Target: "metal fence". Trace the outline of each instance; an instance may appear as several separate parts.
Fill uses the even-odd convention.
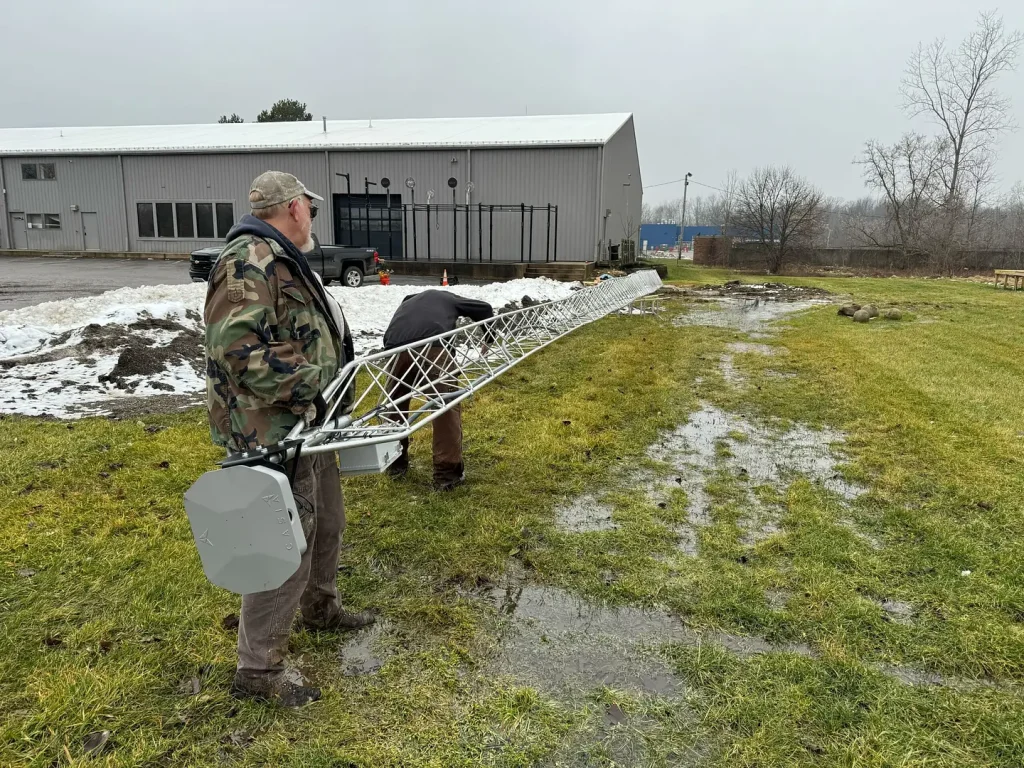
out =
[[[335,229],[338,241],[347,245],[374,247],[385,260],[489,262],[552,262],[558,259],[559,209],[557,205],[512,204],[400,203],[397,195],[354,196],[336,196],[335,207]]]

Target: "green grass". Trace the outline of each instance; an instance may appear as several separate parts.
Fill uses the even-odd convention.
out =
[[[345,482],[348,527],[339,584],[348,607],[380,607],[396,650],[378,675],[343,677],[336,636],[299,632],[292,651],[326,693],[323,701],[298,713],[229,699],[235,636],[220,621],[239,607],[237,598],[209,585],[202,574],[181,503],[182,492],[216,459],[200,412],[125,422],[91,419],[73,424],[6,417],[0,427],[0,765],[82,765],[82,739],[92,731],[111,730],[111,749],[90,764],[199,766],[220,764],[305,766],[611,764],[758,766],[1018,766],[1024,763],[1024,567],[1024,471],[1024,357],[1016,334],[1024,319],[1024,297],[985,286],[944,280],[784,278],[907,311],[908,321],[857,326],[826,305],[794,318],[773,342],[790,350],[786,356],[734,355],[748,385],[724,387],[716,365],[725,345],[742,337],[728,330],[658,324],[643,318],[608,318],[543,351],[483,391],[464,413],[469,485],[447,496],[429,493],[429,438],[413,439],[413,473],[401,484],[376,476]],[[510,568],[595,601],[668,609],[694,627],[811,646],[810,659],[783,652],[741,658],[714,643],[661,649],[687,687],[682,700],[662,700],[606,689],[563,701],[494,674],[487,663],[496,641],[494,613],[477,595]],[[871,489],[850,507],[806,480],[756,493],[778,510],[780,532],[749,547],[740,541],[748,500],[740,480],[726,472],[708,478],[713,520],[697,532],[698,556],[680,555],[666,527],[686,520],[686,494],[677,490],[660,509],[622,477],[629,468],[652,466],[644,452],[661,431],[682,423],[701,400],[757,418],[831,426],[847,432],[845,475]],[[613,502],[617,529],[576,535],[555,527],[553,510],[563,499],[593,491]],[[671,264],[669,278],[682,284],[761,278]],[[946,675],[949,686],[910,686],[882,673],[887,664]],[[614,700],[637,726],[608,733],[598,727],[602,707]],[[910,624],[888,621],[878,601],[903,600],[916,610]],[[202,682],[199,696],[182,696],[178,684],[196,675]],[[772,606],[768,593],[785,594],[784,605]],[[636,751],[618,749],[627,734]]]

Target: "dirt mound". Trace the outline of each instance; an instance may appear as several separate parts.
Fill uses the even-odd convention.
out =
[[[156,346],[152,340],[122,333],[119,343],[112,346],[123,348],[111,373],[100,376],[99,380],[104,383],[111,383],[119,389],[128,389],[135,385],[127,380],[131,377],[152,376],[165,371],[168,365],[184,361],[190,363],[198,374],[203,370],[203,338],[201,333],[165,320],[143,320],[128,327],[135,329],[179,330],[178,335],[166,346]],[[116,336],[116,332],[110,332],[102,338],[106,341]],[[174,389],[168,386],[159,386],[152,384],[153,388]],[[116,326],[106,326],[105,330],[119,328]]]
[[[819,288],[803,286],[796,286],[780,283],[746,283],[736,280],[720,285],[705,285],[695,289],[704,295],[740,297],[782,301],[794,301],[826,298],[832,295],[828,291]]]
[[[161,318],[143,318],[127,326],[132,330],[164,330],[188,333],[195,333],[192,330],[174,321]]]
[[[121,352],[116,365],[110,374],[100,376],[100,382],[111,382],[123,388],[125,384],[124,379],[130,376],[153,375],[165,370],[168,357],[165,349],[149,347],[133,343]]]

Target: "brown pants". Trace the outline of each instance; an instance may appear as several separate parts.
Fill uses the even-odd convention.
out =
[[[292,489],[298,508],[307,545],[298,570],[278,589],[243,596],[238,638],[238,673],[242,676],[256,678],[272,677],[282,671],[292,624],[297,610],[301,609],[303,621],[311,626],[325,626],[340,610],[336,583],[341,541],[346,522],[336,453],[300,456]]]
[[[458,480],[463,475],[461,405],[457,405],[432,422],[433,460],[433,478],[436,483],[445,483]],[[450,357],[444,349],[437,347],[426,351],[427,362],[414,363],[413,357],[407,352],[403,352],[396,358],[391,374],[393,385],[391,395],[395,400],[408,395],[410,387],[421,386],[425,368],[431,379],[437,380],[450,364]],[[409,440],[405,438],[402,442],[403,453],[392,466],[393,471],[401,471],[409,468]],[[437,385],[436,390],[442,393],[454,391],[456,381],[452,378]],[[399,405],[403,413],[410,411],[410,399]]]

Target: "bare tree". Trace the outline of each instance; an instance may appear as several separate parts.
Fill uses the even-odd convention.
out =
[[[946,206],[956,205],[964,195],[963,173],[965,166],[982,163],[991,149],[992,141],[1001,133],[1013,127],[1010,101],[999,94],[994,84],[1000,74],[1015,69],[1017,55],[1024,40],[1024,34],[1018,31],[1006,32],[1001,17],[994,12],[985,12],[980,15],[977,29],[952,50],[940,38],[927,46],[920,45],[910,58],[902,83],[904,106],[911,116],[926,115],[938,124],[950,147],[950,164],[943,175],[947,195]]]
[[[1003,245],[1020,257],[1024,254],[1024,183],[1018,182],[1009,193],[1004,201],[1006,210],[1004,227],[1002,227]]]
[[[681,206],[681,197],[680,199],[667,201],[663,203],[650,205],[650,208],[645,202],[642,223],[673,223],[678,224]]]
[[[730,169],[727,173],[724,181],[722,185],[723,193],[723,206],[721,218],[722,234],[726,235],[730,234],[730,228],[735,206],[736,199],[740,186],[739,172],[735,169]]]
[[[709,218],[712,214],[713,198],[708,198],[701,195],[694,195],[688,200],[686,226],[708,226]]]
[[[735,219],[738,226],[751,238],[759,242],[764,252],[768,271],[774,274],[779,272],[794,250],[809,243],[820,226],[824,211],[822,192],[788,168],[764,167],[754,171],[741,186],[737,195]]]
[[[859,233],[871,244],[882,247],[897,247],[907,256],[926,251],[924,239],[926,224],[936,216],[945,197],[942,170],[948,160],[949,144],[941,139],[930,139],[919,134],[907,133],[894,145],[884,145],[876,141],[867,142],[863,155],[857,162],[863,166],[866,185],[883,196],[885,207],[885,224],[880,226],[877,220],[862,220],[859,224]]]
[[[651,203],[645,202],[642,204],[641,215],[641,224],[647,224],[658,223],[654,216],[654,207]]]

